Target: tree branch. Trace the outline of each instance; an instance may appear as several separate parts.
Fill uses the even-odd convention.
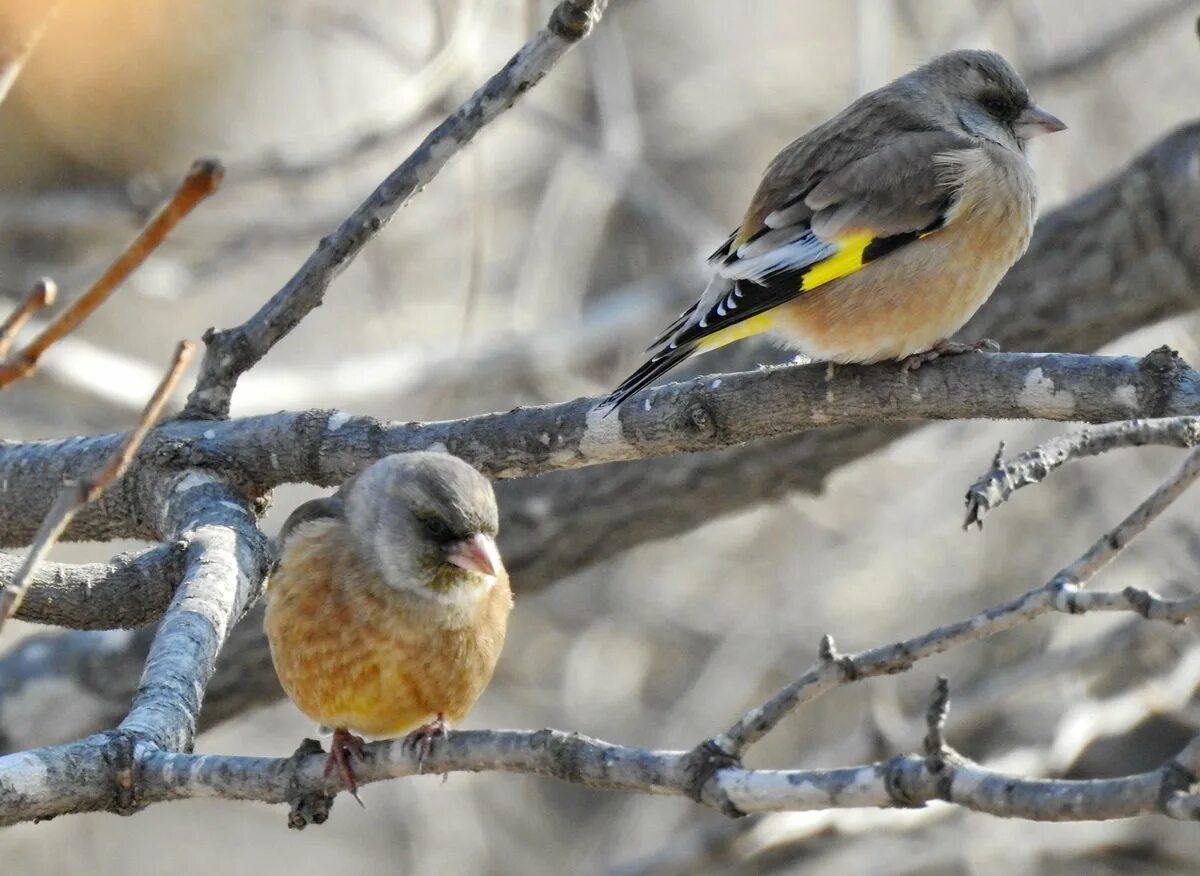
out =
[[[822,639],[818,663],[763,705],[750,711],[720,736],[712,740],[713,747],[729,757],[740,758],[748,748],[772,730],[789,713],[838,686],[865,678],[907,670],[917,661],[970,641],[977,641],[1052,611],[1077,614],[1090,610],[1135,610],[1148,618],[1178,621],[1200,610],[1200,600],[1191,599],[1169,604],[1158,599],[1143,603],[1144,610],[1123,593],[1086,594],[1081,589],[1200,476],[1200,451],[1194,451],[1180,468],[1112,530],[1101,537],[1086,552],[1043,584],[1008,602],[961,621],[897,643],[846,656],[838,656],[831,637]]]
[[[196,161],[187,175],[167,203],[154,215],[133,240],[105,271],[83,294],[64,309],[26,346],[5,362],[0,362],[0,389],[31,374],[35,369],[40,358],[49,347],[70,333],[108,299],[112,293],[163,241],[169,232],[203,200],[217,190],[224,172],[218,162],[208,160]]]
[[[20,620],[83,630],[129,629],[156,622],[167,609],[183,572],[187,541],[177,541],[135,554],[120,554],[108,563],[76,565],[43,562],[33,574],[25,597],[14,616]],[[21,565],[22,559],[0,552],[0,582],[13,580]]]
[[[0,362],[6,358],[19,332],[33,315],[46,308],[52,306],[57,295],[57,286],[50,278],[42,278],[37,281],[29,292],[0,327]]]
[[[228,415],[233,390],[240,375],[250,368],[324,299],[325,290],[397,211],[434,178],[451,157],[468,144],[480,130],[513,105],[519,97],[539,82],[576,43],[587,36],[603,13],[608,0],[563,0],[553,11],[545,28],[535,34],[509,62],[425,138],[415,152],[390,174],[362,204],[330,235],[326,237],[295,275],[255,315],[239,327],[205,334],[206,352],[197,384],[187,401],[184,417],[220,420]]]
[[[59,7],[61,0],[48,3],[42,14],[34,23],[28,34],[19,35],[14,39],[12,34],[5,33],[3,43],[0,47],[0,105],[5,100],[36,48]]]
[[[914,807],[938,800],[997,816],[1052,821],[1103,820],[1157,813],[1190,820],[1197,817],[1197,799],[1186,791],[1195,780],[1200,741],[1155,771],[1114,779],[1080,781],[1024,778],[987,769],[944,747],[938,708],[929,737],[937,752],[839,769],[807,770],[749,770],[737,765],[723,765],[711,776],[714,794],[727,814],[864,807]],[[331,806],[320,746],[305,745],[290,759],[168,753],[142,743],[130,743],[119,734],[99,734],[81,742],[0,757],[0,825],[70,813],[103,810],[127,814],[158,802],[203,797],[291,804],[291,827],[324,822]],[[692,796],[691,752],[647,750],[611,744],[574,733],[546,729],[539,731],[451,731],[420,764],[401,739],[369,744],[355,770],[360,785],[427,772],[497,771],[546,776],[590,788],[675,796]]]
[[[1039,483],[1055,470],[1070,461],[1093,456],[1121,447],[1162,446],[1190,448],[1200,444],[1200,419],[1193,417],[1176,417],[1159,420],[1132,420],[1099,426],[1070,435],[1056,437],[1007,461],[1003,457],[1003,443],[994,458],[991,469],[968,489],[966,497],[967,508],[964,529],[974,524],[981,528],[984,514],[1011,498],[1014,492],[1026,486]]]
[[[35,570],[81,508],[97,499],[127,471],[146,436],[155,423],[170,392],[178,381],[194,349],[190,342],[182,341],[176,348],[173,359],[155,392],[147,403],[137,424],[107,461],[88,478],[63,486],[39,528],[34,543],[14,577],[0,591],[0,626],[19,609]]]
[[[394,423],[329,411],[289,412],[218,422],[175,421],[158,428],[148,440],[145,456],[148,478],[156,476],[157,466],[185,464],[234,470],[248,493],[259,495],[290,481],[335,486],[387,453],[436,448],[459,455],[493,478],[509,479],[618,461],[711,450],[816,429],[917,420],[1027,418],[1099,422],[1200,412],[1200,376],[1165,348],[1140,359],[1059,354],[974,354],[940,360],[908,373],[891,363],[866,366],[799,365],[706,377],[645,390],[611,416],[594,398],[442,422]],[[17,510],[0,524],[0,545],[16,545],[28,537],[45,500],[43,485],[67,479],[110,451],[118,435],[61,442],[37,442],[0,444],[0,477],[9,477],[9,500]],[[154,523],[141,509],[154,503],[141,492],[147,487],[136,471],[126,478],[124,493],[80,516],[68,539],[158,538]],[[517,538],[503,525],[502,547],[521,557],[535,549],[517,522]]]
[[[154,637],[133,705],[118,730],[158,747],[176,751],[190,750],[204,693],[215,666],[217,654],[234,624],[257,598],[269,566],[270,545],[257,527],[254,514],[240,495],[213,474],[191,470],[173,480],[172,497],[164,511],[163,529],[188,543],[184,577]]]

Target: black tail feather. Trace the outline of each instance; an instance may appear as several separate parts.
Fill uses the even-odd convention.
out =
[[[653,382],[688,357],[695,349],[696,344],[685,344],[678,347],[668,349],[648,360],[624,380],[606,399],[603,404],[609,407],[609,414],[630,397]]]
[[[666,340],[680,331],[687,323],[692,316],[697,310],[700,304],[699,299],[685,310],[669,325],[656,336],[645,350],[648,353],[660,347]]]

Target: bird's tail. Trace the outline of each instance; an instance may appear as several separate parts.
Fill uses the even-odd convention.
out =
[[[602,402],[609,409],[606,414],[612,412],[631,396],[647,386],[691,355],[698,345],[694,343],[689,343],[674,347],[668,347],[648,360],[630,375]]]

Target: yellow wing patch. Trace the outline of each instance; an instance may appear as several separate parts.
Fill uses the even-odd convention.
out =
[[[771,311],[767,311],[720,330],[704,338],[697,343],[695,352],[705,352],[722,347],[728,344],[760,333],[768,330],[773,326],[775,319]]]
[[[855,273],[865,264],[864,255],[866,249],[877,237],[870,232],[859,232],[837,239],[838,251],[812,266],[802,277],[798,292],[803,293],[845,276]],[[709,335],[698,342],[694,352],[706,352],[771,329],[776,321],[772,309]],[[736,239],[730,246],[735,251],[739,244]]]
[[[839,251],[815,264],[803,275],[800,290],[802,292],[811,290],[832,281],[856,272],[864,265],[864,250],[876,237],[872,234],[859,232],[837,240]]]

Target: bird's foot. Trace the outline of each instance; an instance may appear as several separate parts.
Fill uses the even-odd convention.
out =
[[[358,786],[350,761],[351,755],[361,762],[364,758],[363,747],[365,741],[345,728],[336,728],[331,739],[330,750],[324,772],[327,781],[336,769],[344,787],[363,809],[365,805],[358,794]]]
[[[985,338],[973,343],[965,343],[955,342],[943,339],[928,350],[911,355],[902,360],[901,369],[905,373],[917,370],[924,364],[946,356],[959,355],[974,352],[996,352],[1000,351],[1000,346],[994,339]]]
[[[414,730],[406,736],[402,746],[402,751],[410,750],[417,753],[417,765],[418,773],[423,772],[424,761],[432,752],[435,740],[446,736],[447,730],[444,713],[439,712],[434,720]]]

